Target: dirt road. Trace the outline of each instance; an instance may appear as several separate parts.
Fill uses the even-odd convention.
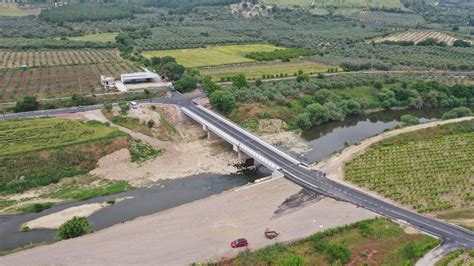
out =
[[[86,264],[109,265],[125,264],[184,265],[194,262],[203,262],[237,254],[240,250],[231,249],[229,245],[232,240],[241,237],[248,238],[252,250],[274,243],[298,239],[328,228],[375,217],[375,214],[350,204],[326,198],[314,201],[306,206],[295,207],[281,211],[276,216],[275,212],[288,197],[299,192],[300,187],[284,179],[279,179],[235,191],[230,191],[159,213],[141,218],[100,231],[90,235],[28,250],[0,258],[0,265],[37,265],[54,264],[69,265]],[[264,230],[268,227],[281,233],[275,240],[269,240],[264,237]]]

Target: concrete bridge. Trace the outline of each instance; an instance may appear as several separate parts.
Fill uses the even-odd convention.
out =
[[[311,171],[308,166],[269,144],[225,118],[198,104],[190,104],[181,107],[182,112],[202,125],[204,130],[208,132],[208,138],[221,138],[233,145],[233,150],[237,152],[241,159],[251,158],[273,171],[272,177],[284,177],[308,189],[338,200],[346,201],[397,221],[403,224],[408,224],[436,237],[443,239],[445,244],[453,247],[474,248],[474,233],[461,227],[435,219],[429,218],[396,206],[368,194],[360,190],[326,178],[326,174],[318,171]]]

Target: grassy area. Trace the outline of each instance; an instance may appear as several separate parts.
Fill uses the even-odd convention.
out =
[[[39,212],[43,211],[43,210],[51,208],[51,207],[55,204],[51,202],[48,202],[44,203],[39,203],[29,204],[22,207],[18,209],[19,211],[24,213]]]
[[[244,251],[234,258],[216,263],[218,265],[413,265],[416,260],[438,244],[439,240],[420,234],[406,234],[403,229],[396,224],[386,219],[382,218],[362,221],[351,225],[327,230],[313,235],[303,240],[288,245],[278,244],[261,249],[254,252]]]
[[[9,121],[0,123],[0,194],[6,194],[19,193],[35,187],[48,185],[52,183],[56,183],[63,178],[84,174],[95,168],[99,158],[119,149],[129,147],[130,141],[126,134],[95,121],[87,122],[69,120],[57,118],[44,118],[38,119]]]
[[[28,13],[18,7],[16,4],[0,3],[0,16],[27,16],[28,14]]]
[[[236,65],[223,66],[208,68],[203,68],[199,71],[204,75],[208,75],[215,81],[223,81],[239,73],[244,73],[248,79],[258,79],[284,76],[292,76],[300,70],[302,70],[306,73],[315,73],[326,72],[330,68],[338,68],[307,60],[294,60],[290,62],[279,62],[279,61],[259,63],[252,63]]]
[[[73,184],[69,186],[62,188],[48,194],[41,195],[42,197],[46,197],[62,199],[67,200],[75,200],[79,201],[86,200],[92,198],[101,196],[105,196],[115,194],[131,189],[133,187],[126,181],[114,181],[102,179],[97,181],[96,186],[86,186],[79,184]]]
[[[114,43],[115,41],[115,37],[119,34],[117,33],[111,32],[113,33],[103,33],[89,34],[81,36],[69,37],[69,39],[76,41],[81,41],[100,42],[110,42]]]
[[[452,265],[457,266],[470,265],[474,265],[474,250],[470,250],[458,249],[447,256],[443,258],[434,265],[437,266],[445,266]]]
[[[153,159],[163,154],[164,152],[163,150],[159,149],[160,150],[155,149],[150,145],[144,142],[140,141],[135,141],[131,146],[130,151],[131,157],[131,161],[137,163],[142,163],[149,160]]]
[[[0,156],[12,155],[62,147],[88,142],[109,137],[120,132],[118,130],[108,127],[99,122],[86,122],[56,118],[43,118],[41,119],[33,119],[10,121],[0,123]]]
[[[403,134],[387,139],[370,147],[366,152],[354,158],[345,164],[345,178],[354,183],[374,191],[386,197],[399,202],[420,212],[436,212],[454,209],[463,209],[472,206],[474,196],[472,192],[474,171],[472,167],[474,163],[474,121],[464,121]]]
[[[256,52],[270,52],[280,48],[272,45],[262,44],[251,44],[247,45],[237,45],[213,46],[205,48],[185,49],[171,50],[149,51],[143,52],[144,56],[149,58],[155,56],[163,57],[164,56],[171,56],[176,58],[177,62],[187,67],[193,67],[214,66],[219,65],[241,63],[254,61],[254,60],[244,57],[245,53]]]

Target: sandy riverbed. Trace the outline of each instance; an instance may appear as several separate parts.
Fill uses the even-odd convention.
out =
[[[279,179],[249,187],[227,192],[165,211],[111,227],[86,236],[24,251],[0,258],[0,265],[32,264],[32,257],[35,265],[56,264],[72,265],[85,264],[113,265],[118,264],[138,264],[185,265],[194,262],[203,262],[236,255],[241,250],[231,249],[229,243],[238,237],[246,237],[249,241],[252,250],[274,243],[299,239],[325,229],[375,217],[375,214],[350,204],[326,198],[314,201],[299,208],[291,208],[277,214],[274,212],[281,209],[281,204],[290,196],[298,193],[302,188],[284,179]],[[263,234],[266,227],[281,233],[275,240],[267,240]]]

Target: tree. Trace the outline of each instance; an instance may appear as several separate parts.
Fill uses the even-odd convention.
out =
[[[419,124],[420,122],[418,118],[414,116],[410,115],[402,115],[401,117],[401,121],[403,125],[407,126]]]
[[[343,102],[343,107],[344,111],[347,115],[352,116],[359,115],[362,111],[361,105],[357,101],[353,100],[348,100]]]
[[[255,85],[258,87],[260,87],[262,84],[263,83],[261,79],[257,79],[255,82]]]
[[[383,88],[383,83],[380,81],[375,81],[373,84],[374,88],[379,89],[379,90]]]
[[[453,44],[454,47],[471,47],[472,45],[471,43],[460,39],[458,39],[454,41]]]
[[[126,115],[129,110],[130,110],[130,106],[125,102],[121,102],[120,104],[119,102],[120,114],[125,115]]]
[[[148,128],[153,128],[155,124],[155,121],[152,119],[150,119],[147,123]]]
[[[313,125],[311,121],[310,114],[306,112],[304,113],[302,113],[295,117],[295,125],[304,130],[310,129],[312,126]]]
[[[310,120],[313,125],[318,123],[319,122],[325,122],[329,121],[330,117],[330,115],[329,110],[320,104],[318,103],[315,103],[311,104],[306,107],[306,111],[309,115]]]
[[[248,87],[248,82],[247,82],[245,74],[241,73],[233,77],[232,78],[232,85],[235,87],[239,88]]]
[[[160,75],[163,76],[167,77],[171,81],[180,79],[182,76],[185,70],[184,66],[180,65],[175,62],[169,62],[162,65],[159,71]],[[162,62],[164,61],[166,57],[162,57]]]
[[[309,78],[309,74],[305,73],[301,73],[303,74],[298,74],[297,78],[296,76],[296,81],[299,82],[305,82],[309,81],[310,77]]]
[[[458,118],[469,116],[472,116],[473,114],[471,110],[469,108],[465,107],[457,107],[459,108],[455,108],[445,113],[442,118],[444,120]]]
[[[73,238],[87,234],[92,232],[92,227],[91,225],[86,218],[87,217],[76,217],[76,216],[69,220],[67,221],[60,226],[58,230],[58,238],[61,239],[68,239]]]
[[[174,86],[176,90],[182,93],[183,93],[191,91],[195,89],[198,81],[196,77],[189,75],[185,75],[180,79],[173,83]]]
[[[231,92],[222,90],[217,90],[211,94],[209,98],[212,105],[219,110],[223,112],[227,113],[231,111],[237,107],[237,105],[235,97]]]
[[[24,95],[21,100],[17,101],[15,106],[14,109],[15,112],[24,112],[37,110],[39,108],[39,104],[35,96],[34,96]]]
[[[210,77],[205,77],[203,83],[203,87],[204,89],[208,94],[209,95],[218,90],[221,90],[221,87],[219,85],[212,81]]]

